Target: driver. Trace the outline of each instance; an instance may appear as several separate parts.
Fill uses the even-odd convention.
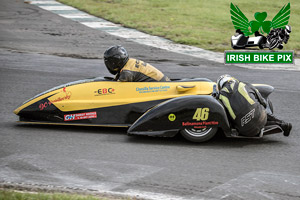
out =
[[[106,66],[110,73],[117,76],[113,79],[117,81],[128,82],[149,82],[160,81],[158,82],[170,81],[170,79],[157,69],[149,64],[142,61],[136,59],[130,58],[125,48],[119,45],[115,45],[106,50],[104,54],[104,61]]]
[[[272,38],[276,38],[278,36],[282,39],[285,44],[287,44],[290,37],[291,30],[291,26],[287,25],[286,24],[285,28],[282,28],[272,29],[268,35],[267,38],[270,44]],[[278,48],[281,49],[283,48],[283,44],[279,44]]]
[[[219,92],[217,98],[221,100],[229,114],[231,120],[233,124],[240,134],[246,136],[257,136],[262,128],[266,125],[279,125],[284,132],[284,136],[289,136],[292,127],[292,123],[287,123],[283,121],[278,119],[271,113],[265,109],[267,105],[265,99],[261,95],[257,89],[251,84],[242,82],[227,74],[218,77],[217,84]]]

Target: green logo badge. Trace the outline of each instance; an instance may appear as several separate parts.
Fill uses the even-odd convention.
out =
[[[230,7],[231,19],[235,29],[238,30],[238,29],[242,31],[246,37],[250,35],[255,34],[256,31],[258,31],[262,34],[266,33],[269,34],[272,27],[274,29],[281,28],[285,28],[286,24],[287,26],[289,21],[290,15],[290,3],[282,7],[282,8],[275,16],[272,20],[273,21],[265,21],[267,17],[267,12],[256,12],[254,15],[255,20],[249,21],[248,19],[239,8],[235,5],[231,3]]]
[[[277,49],[283,49],[285,44],[287,44],[290,38],[290,34],[292,30],[290,25],[288,25],[290,17],[290,2],[282,7],[277,14],[273,18],[271,22],[267,20],[268,15],[266,11],[254,13],[254,20],[249,21],[245,14],[240,10],[238,6],[231,3],[230,6],[231,20],[236,32],[231,38],[231,47],[234,49],[248,49],[252,51],[225,51],[224,56],[224,60],[225,64],[240,63],[263,63],[274,64],[276,63],[281,64],[283,63],[290,64],[294,63],[294,51],[284,52],[279,51],[276,53],[272,53],[265,51],[260,52],[256,50],[268,48],[270,50]],[[253,52],[254,49],[257,52]]]
[[[168,117],[169,121],[175,121],[176,119],[176,115],[172,113],[171,115],[170,113]]]

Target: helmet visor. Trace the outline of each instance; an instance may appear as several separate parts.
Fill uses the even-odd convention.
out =
[[[105,57],[104,62],[108,70],[111,74],[115,75],[119,72],[119,68],[114,62],[109,59],[106,59]]]

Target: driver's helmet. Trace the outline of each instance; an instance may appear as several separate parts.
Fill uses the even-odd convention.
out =
[[[129,56],[125,48],[119,45],[115,45],[106,50],[104,54],[104,62],[107,68],[111,74],[115,75],[119,72],[120,72],[127,62],[129,58]]]
[[[291,26],[287,25],[285,27],[285,34],[288,35],[291,33]]]
[[[227,74],[223,75],[222,75],[218,78],[217,83],[218,90],[220,91],[226,82],[228,82],[232,80],[235,80],[235,78]]]

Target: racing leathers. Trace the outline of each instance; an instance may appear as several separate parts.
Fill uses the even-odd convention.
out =
[[[255,87],[250,84],[239,81],[235,79],[225,83],[221,89],[220,89],[218,97],[222,102],[227,110],[231,120],[234,127],[238,131],[239,135],[248,136],[257,136],[260,132],[262,128],[266,125],[267,119],[267,114],[265,109],[266,105],[264,98],[260,94]]]
[[[126,82],[153,82],[158,81],[160,82],[169,81],[171,80],[160,71],[151,65],[142,61],[136,59],[130,58],[129,59],[125,65],[120,71],[117,75],[115,79],[119,81]]]
[[[286,35],[285,29],[281,28],[276,28],[278,29],[272,29],[268,35],[267,37],[269,42],[270,42],[272,38],[280,37],[283,41],[286,45],[287,44],[290,36],[287,33]]]

